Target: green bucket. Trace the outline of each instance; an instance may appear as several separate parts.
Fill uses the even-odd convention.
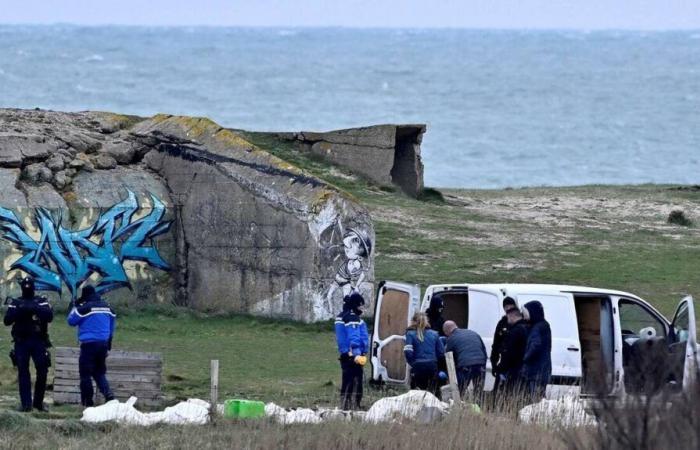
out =
[[[265,405],[263,402],[257,401],[238,399],[229,399],[224,402],[224,417],[229,418],[257,418],[264,417],[265,413],[264,409]]]

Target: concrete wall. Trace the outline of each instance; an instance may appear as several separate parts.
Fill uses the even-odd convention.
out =
[[[87,280],[97,284],[107,298],[127,305],[144,302],[169,302],[206,311],[231,311],[312,321],[330,318],[341,308],[343,294],[358,288],[371,304],[374,278],[373,263],[374,232],[368,212],[345,194],[256,147],[234,133],[206,119],[158,115],[149,120],[103,113],[70,114],[40,111],[0,110],[0,186],[7,193],[0,198],[0,225],[5,237],[0,242],[0,256],[4,265],[0,295],[17,294],[14,277],[28,272],[43,280],[50,297],[67,299]]]

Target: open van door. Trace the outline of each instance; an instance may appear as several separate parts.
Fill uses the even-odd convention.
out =
[[[677,360],[683,366],[678,368],[678,374],[682,373],[682,385],[684,390],[690,389],[696,381],[698,373],[696,325],[694,306],[694,302],[691,296],[684,297],[678,306],[671,325],[671,335],[672,341],[670,350],[672,355],[674,354],[678,355]]]
[[[403,351],[405,339],[404,335],[412,316],[419,306],[420,296],[420,288],[416,285],[385,281],[380,284],[377,295],[374,317],[374,327],[372,337],[372,352],[371,356],[372,372],[372,381],[380,383],[384,382],[389,383],[404,384],[408,383],[410,373],[407,366]]]

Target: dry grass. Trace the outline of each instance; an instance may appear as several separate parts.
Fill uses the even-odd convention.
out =
[[[50,424],[9,413],[0,414],[0,428],[3,437],[1,445],[5,448],[78,449],[91,448],[138,449],[177,448],[295,449],[343,450],[348,449],[401,449],[410,448],[416,450],[455,449],[527,449],[536,445],[538,450],[563,449],[567,447],[558,432],[531,425],[524,425],[496,415],[477,416],[464,412],[457,412],[434,424],[402,423],[372,425],[355,422],[332,422],[316,425],[279,425],[268,420],[250,421],[234,421],[220,419],[207,426],[159,426],[144,428],[109,425],[94,426],[71,421]]]

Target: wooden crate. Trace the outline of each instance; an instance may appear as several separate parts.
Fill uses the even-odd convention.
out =
[[[130,352],[111,350],[107,359],[107,379],[116,398],[123,402],[131,396],[138,397],[137,406],[158,407],[162,405],[163,399],[161,390],[162,378],[162,356],[158,353]],[[63,347],[56,347],[55,352],[53,392],[53,399],[56,404],[80,404],[79,374],[78,363],[80,352],[79,348]],[[95,386],[95,404],[103,403],[103,398]]]

